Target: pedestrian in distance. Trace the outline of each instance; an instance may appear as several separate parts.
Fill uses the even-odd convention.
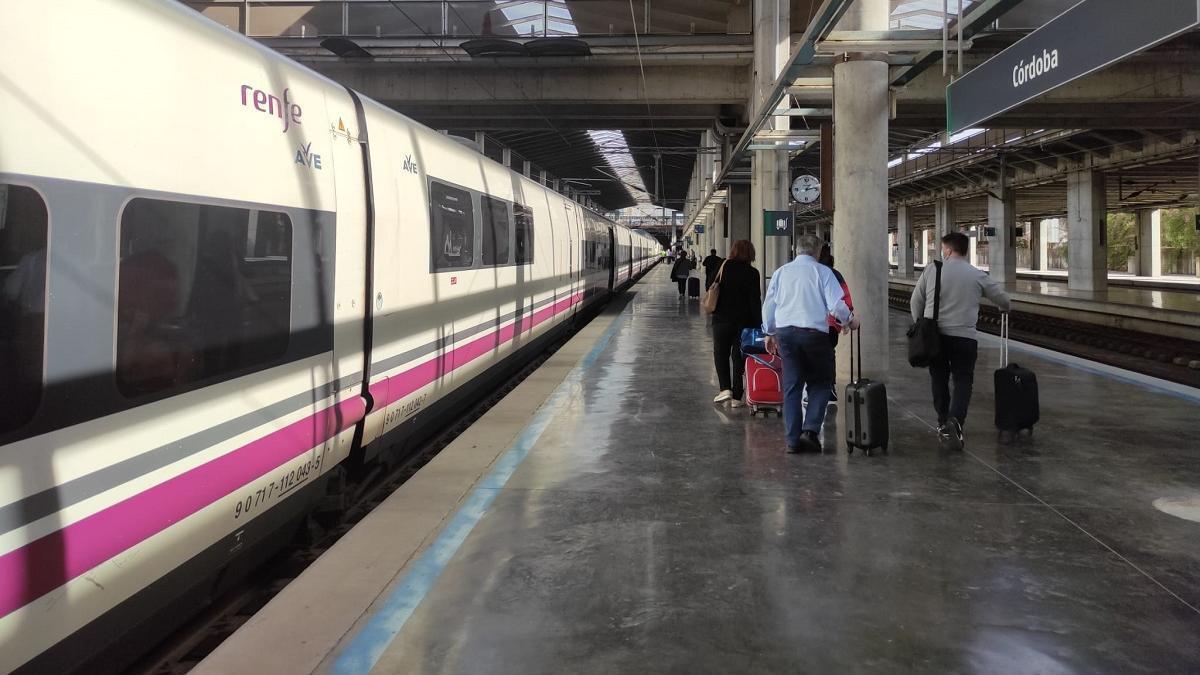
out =
[[[678,284],[679,294],[681,298],[685,296],[687,289],[687,280],[694,265],[682,251],[672,266],[671,275],[671,279]]]
[[[851,330],[858,329],[859,323],[846,302],[843,290],[831,269],[817,262],[822,241],[813,235],[802,235],[797,242],[797,257],[775,271],[768,287],[762,311],[768,351],[779,354],[783,361],[784,414],[785,432],[788,452],[821,452],[820,433],[832,390],[834,375],[834,353],[828,333],[830,315]],[[809,402],[806,412],[803,403],[803,391],[808,387]]]
[[[743,406],[745,358],[740,349],[740,337],[744,328],[757,327],[762,324],[761,285],[759,271],[750,264],[755,260],[755,249],[749,240],[737,240],[732,246],[728,259],[722,263],[714,276],[714,283],[720,284],[716,307],[712,315],[712,328],[714,359],[720,390],[713,403],[729,401],[731,407],[738,408]]]
[[[711,249],[709,254],[702,262],[705,272],[705,281],[704,288],[707,289],[711,286],[716,277],[718,271],[724,261],[724,259],[717,255],[716,249]]]
[[[1003,312],[1009,312],[1010,300],[1000,284],[968,262],[969,238],[960,232],[953,232],[941,238],[943,262],[925,267],[909,301],[913,322],[922,317],[934,319],[935,290],[940,272],[940,305],[936,322],[941,349],[929,362],[934,407],[937,414],[939,443],[947,449],[962,450],[964,443],[964,427],[972,394],[978,350],[976,325],[978,321],[981,297],[987,297]]]

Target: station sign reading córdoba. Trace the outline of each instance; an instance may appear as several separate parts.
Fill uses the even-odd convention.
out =
[[[1058,87],[1103,68],[1130,55],[1165,41],[1200,24],[1200,0],[1084,0],[947,86],[947,132],[952,134],[973,127]]]

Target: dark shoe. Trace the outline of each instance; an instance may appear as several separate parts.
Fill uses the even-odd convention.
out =
[[[822,446],[818,435],[816,432],[808,431],[803,431],[801,435],[802,442],[808,444],[810,452],[819,453],[823,452]]]
[[[787,451],[788,454],[798,454],[804,452],[804,449],[798,446],[788,446]]]
[[[1017,432],[1009,430],[999,430],[999,440],[1001,444],[1008,445],[1014,443],[1017,437]]]
[[[948,449],[951,436],[948,424],[943,422],[944,423],[939,423],[936,429],[939,447],[943,449]]]
[[[962,426],[956,418],[950,417],[946,426],[946,433],[947,437],[946,446],[949,450],[960,451],[964,448],[964,440]]]

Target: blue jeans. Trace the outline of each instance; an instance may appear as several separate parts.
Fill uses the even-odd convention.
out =
[[[802,431],[820,432],[832,391],[834,375],[834,353],[827,331],[815,332],[793,327],[780,327],[775,335],[783,362],[784,416],[786,438],[788,448],[798,447]],[[806,384],[809,393],[808,414],[804,414],[803,397]]]

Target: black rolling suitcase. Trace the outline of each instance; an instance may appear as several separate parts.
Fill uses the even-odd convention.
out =
[[[888,404],[885,383],[863,379],[861,373],[861,331],[857,329],[851,337],[851,383],[846,386],[844,401],[847,452],[852,455],[854,448],[860,448],[868,457],[876,447],[887,454],[889,434]],[[855,351],[858,352],[858,372],[855,373]]]
[[[1040,419],[1039,389],[1036,376],[1033,372],[1014,363],[1009,363],[1009,315],[1003,312],[1001,326],[1001,368],[997,369],[994,375],[995,397],[995,425],[1001,433],[1014,433],[1026,431],[1031,435],[1034,426]]]
[[[688,297],[693,298],[700,298],[700,279],[697,277],[689,277],[687,283]]]

